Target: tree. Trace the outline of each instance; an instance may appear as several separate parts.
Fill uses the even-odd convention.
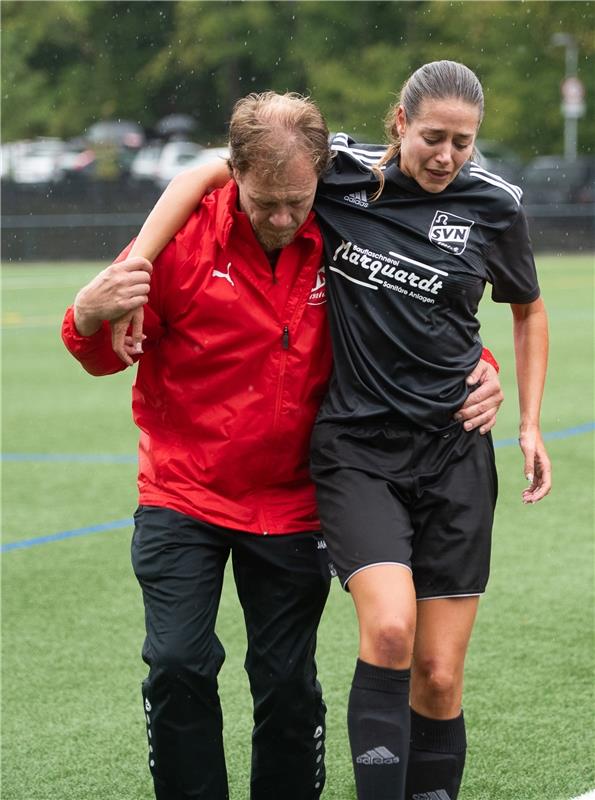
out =
[[[579,46],[579,75],[586,86],[588,115],[579,123],[579,150],[591,153],[595,130],[592,108],[595,91],[595,71],[591,68],[595,49],[590,2],[426,2],[274,2],[267,0],[248,2],[12,2],[3,2],[2,97],[4,139],[44,135],[77,136],[93,121],[100,118],[131,118],[149,127],[168,112],[187,112],[199,119],[198,139],[204,144],[224,141],[226,124],[235,100],[248,92],[272,89],[311,93],[326,114],[331,130],[345,129],[368,141],[382,138],[382,119],[409,73],[426,61],[447,58],[463,61],[476,71],[485,86],[486,114],[481,136],[498,140],[527,158],[537,153],[561,153],[563,134],[559,87],[564,74],[564,52],[551,44],[555,32],[572,33]]]

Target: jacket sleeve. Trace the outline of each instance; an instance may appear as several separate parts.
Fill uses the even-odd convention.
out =
[[[81,336],[77,331],[74,320],[74,307],[70,305],[65,314],[62,325],[62,339],[67,349],[82,365],[85,370],[91,374],[97,376],[111,374],[124,370],[127,366],[113,351],[111,341],[111,332],[109,322],[104,321],[100,329],[94,334],[90,336]]]
[[[500,370],[499,363],[494,356],[490,350],[484,347],[481,355],[481,359],[487,362],[492,365],[495,369],[498,374]]]
[[[110,323],[104,320],[100,329],[94,334],[90,336],[81,336],[76,328],[74,317],[74,307],[70,306],[66,311],[63,321],[61,333],[63,342],[68,350],[81,364],[86,371],[95,376],[114,374],[127,368],[126,364],[117,356],[112,347]],[[153,347],[163,334],[164,328],[158,315],[153,307],[158,300],[159,291],[156,285],[158,281],[154,277],[152,281],[149,302],[143,306],[144,315],[143,326],[143,333],[147,336],[142,346],[145,351]],[[114,263],[126,258],[131,247],[132,243],[118,256]],[[138,361],[141,356],[136,356],[133,361]],[[166,260],[161,258],[157,260]]]

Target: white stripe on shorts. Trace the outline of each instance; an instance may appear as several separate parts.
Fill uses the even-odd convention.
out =
[[[343,584],[343,588],[345,589],[349,580],[361,571],[377,566],[390,565],[394,565],[402,567],[408,570],[412,573],[411,567],[406,564],[399,562],[395,562],[389,561],[387,562],[376,562],[359,568],[347,577]]]
[[[461,594],[453,594],[447,595],[433,596],[418,598],[417,597],[418,601],[440,599],[451,599],[455,598],[476,597],[482,596],[485,592],[475,592],[477,593]]]

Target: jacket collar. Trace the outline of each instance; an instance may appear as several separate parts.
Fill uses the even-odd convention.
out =
[[[223,188],[217,191],[217,203],[215,223],[215,231],[218,242],[222,248],[226,247],[233,228],[237,228],[238,233],[250,232],[254,236],[251,225],[246,214],[238,208],[238,188],[235,180],[230,180]],[[310,211],[305,221],[296,232],[294,241],[301,238],[319,240],[320,234],[314,212]]]

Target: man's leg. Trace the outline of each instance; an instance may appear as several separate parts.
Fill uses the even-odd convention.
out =
[[[270,537],[249,537],[242,535],[234,541],[232,554],[235,579],[246,622],[248,647],[245,665],[249,678],[254,704],[254,720],[251,789],[251,800],[315,800],[320,797],[325,781],[324,752],[325,710],[315,664],[316,632],[329,590],[330,573],[323,541],[317,534],[308,533]]]
[[[149,761],[157,800],[226,800],[228,793],[222,738],[222,717],[217,688],[217,675],[224,659],[224,651],[214,632],[225,565],[229,550],[223,534],[208,525],[168,509],[142,506],[135,515],[136,526],[132,544],[132,564],[142,589],[145,608],[146,636],[142,657],[151,669],[143,685],[143,697],[149,744]]]
[[[462,701],[464,661],[478,606],[478,597],[435,599],[418,601],[418,618],[412,670],[411,693],[411,743],[407,781],[406,800],[414,800],[418,797],[434,796],[440,800],[456,800],[463,775],[466,751],[466,738],[464,720],[461,708]]]

